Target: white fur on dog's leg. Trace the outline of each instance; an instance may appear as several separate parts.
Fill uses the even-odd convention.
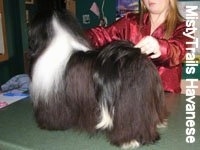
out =
[[[113,118],[109,112],[107,106],[101,105],[100,109],[101,108],[100,122],[96,125],[96,129],[103,129],[103,130],[107,128],[110,129],[113,127]],[[114,110],[113,108],[112,115],[114,114]]]
[[[134,140],[130,141],[129,143],[125,143],[122,145],[121,146],[122,149],[132,149],[137,148],[141,145],[140,144],[138,141]]]
[[[167,121],[169,120],[165,119],[164,120],[162,123],[158,123],[157,126],[157,128],[166,128],[168,124]]]

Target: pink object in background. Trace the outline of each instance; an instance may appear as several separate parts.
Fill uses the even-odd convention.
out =
[[[98,5],[94,2],[93,1],[92,7],[91,5],[90,9],[93,13],[99,17],[100,17],[100,13]]]
[[[8,103],[3,101],[0,101],[0,108],[2,108],[8,105]]]

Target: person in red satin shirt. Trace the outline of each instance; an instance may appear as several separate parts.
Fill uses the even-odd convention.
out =
[[[186,43],[189,39],[183,35],[184,30],[185,32],[186,27],[184,19],[182,18],[178,10],[177,5],[177,0],[141,0],[141,14],[136,14],[130,13],[116,21],[110,25],[106,27],[99,27],[92,28],[86,31],[86,34],[89,39],[94,47],[100,47],[112,41],[117,40],[127,40],[133,42],[135,46],[141,48],[142,53],[149,55],[149,56],[156,66],[162,80],[163,86],[165,91],[175,93],[180,93],[181,91],[180,84],[181,80],[182,68],[182,63],[185,57],[186,50]]]

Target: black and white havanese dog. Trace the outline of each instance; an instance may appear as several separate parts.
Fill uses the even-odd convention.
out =
[[[32,81],[30,90],[33,106],[35,118],[40,128],[51,130],[63,130],[71,128],[76,128],[85,130],[91,133],[102,130],[104,130],[110,142],[115,145],[125,148],[135,148],[141,145],[152,143],[159,139],[159,134],[156,127],[165,125],[166,112],[164,98],[164,93],[162,88],[161,81],[156,68],[147,56],[141,53],[139,48],[135,48],[133,44],[127,41],[116,41],[112,42],[98,50],[93,49],[84,36],[83,31],[75,19],[68,12],[54,11],[45,14],[39,14],[30,26],[29,35],[29,44],[34,60],[33,68],[31,73]]]

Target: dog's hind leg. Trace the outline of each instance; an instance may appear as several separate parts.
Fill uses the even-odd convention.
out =
[[[75,117],[77,116],[76,113],[70,103],[67,103],[67,101],[63,99],[56,99],[55,101],[51,101],[51,103],[47,103],[41,100],[36,104],[35,102],[33,106],[34,108],[34,110],[35,118],[37,122],[39,127],[43,129],[54,130],[64,130],[72,127],[75,123],[77,118]]]
[[[138,56],[129,66],[123,67],[122,71],[123,73],[121,77],[121,84],[122,82],[120,93],[120,97],[115,102],[115,110],[113,124],[113,128],[108,132],[108,136],[112,144],[119,146],[123,148],[135,148],[141,145],[150,144],[155,142],[160,139],[160,137],[157,131],[157,127],[156,127],[160,120],[162,121],[162,109],[165,103],[159,102],[163,100],[157,95],[163,95],[161,88],[158,92],[156,88],[158,86],[155,84],[161,84],[157,74],[156,70],[151,62],[143,56]]]
[[[124,100],[127,98],[126,95],[123,95],[123,102],[121,102],[115,105],[115,111],[113,123],[113,127],[112,129],[108,131],[108,137],[111,143],[125,149],[130,148],[136,148],[142,145],[153,143],[160,139],[156,126],[156,122],[154,118],[154,115],[156,115],[156,111],[154,111],[150,108],[148,108],[148,104],[144,104],[144,108],[138,106],[141,104],[135,104],[141,99]],[[134,105],[134,101],[136,102]]]

